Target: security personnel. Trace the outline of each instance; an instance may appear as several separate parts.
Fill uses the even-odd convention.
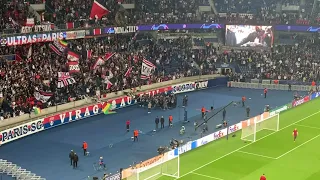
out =
[[[138,130],[134,130],[134,142],[137,141],[138,141],[139,130],[138,132]]]
[[[226,110],[224,108],[223,113],[223,122],[225,120],[226,114]]]
[[[157,131],[159,122],[159,117],[157,116],[155,119],[156,129]]]
[[[169,127],[172,127],[173,125],[173,116],[171,114],[169,117]]]
[[[206,111],[205,107],[203,107],[201,108],[202,118],[206,117],[205,116]]]
[[[161,125],[161,129],[165,128],[164,127],[164,117],[162,116],[160,120]]]
[[[246,107],[245,106],[246,97],[244,96],[242,96],[242,107]]]
[[[73,164],[73,168],[77,168],[77,164],[79,160],[79,158],[77,154],[75,153],[74,152]]]
[[[70,163],[72,164],[70,164],[72,167],[73,163],[74,155],[75,154],[73,150],[71,150],[71,152],[69,154]]]
[[[246,109],[247,117],[251,116],[250,115],[250,110],[249,105]]]
[[[84,154],[85,157],[87,154],[87,152],[88,144],[84,141],[82,146]]]

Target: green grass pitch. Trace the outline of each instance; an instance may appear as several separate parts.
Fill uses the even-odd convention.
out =
[[[188,152],[180,156],[180,180],[258,180],[262,174],[265,174],[268,180],[320,180],[320,100],[314,100],[300,106],[281,113],[280,116],[280,130],[277,132],[260,131],[257,135],[257,141],[253,143],[245,143],[240,139],[242,131],[236,132],[237,136],[228,140],[225,138],[215,141],[197,149]],[[299,135],[296,142],[293,141],[292,132],[294,128],[298,129]],[[157,180],[171,180],[176,179],[171,177],[162,176]]]

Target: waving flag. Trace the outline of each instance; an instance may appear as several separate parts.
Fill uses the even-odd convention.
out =
[[[58,40],[56,41],[55,41],[51,44],[49,46],[56,54],[61,56],[66,50],[67,48],[67,44],[68,46],[67,42],[66,42],[62,40]]]
[[[97,59],[92,68],[92,69],[96,69],[97,67],[102,65],[106,62],[104,61],[108,61],[111,57],[115,55],[115,53],[106,53],[104,59],[103,59],[100,57]]]
[[[132,71],[132,67],[129,67],[126,72],[124,76],[127,77],[129,77]]]
[[[58,88],[66,87],[66,86],[76,83],[75,79],[74,78],[70,76],[69,72],[58,72]]]
[[[90,16],[91,19],[96,19],[94,18],[100,19],[104,16],[110,13],[111,12],[107,9],[106,4],[107,4],[106,0],[94,0],[94,2],[93,2],[91,11]]]
[[[69,69],[69,73],[76,73],[80,72],[79,62],[77,61],[69,61],[68,63]]]
[[[34,96],[37,100],[43,102],[41,103],[46,103],[53,95],[53,93],[49,92],[36,91],[35,93],[34,91]]]
[[[153,70],[154,70],[156,66],[152,63],[149,61],[145,59],[143,59],[141,71],[141,79],[146,79],[150,78],[151,74],[152,76]]]
[[[78,54],[72,51],[68,51],[67,58],[69,61],[79,61],[79,57],[80,57]]]

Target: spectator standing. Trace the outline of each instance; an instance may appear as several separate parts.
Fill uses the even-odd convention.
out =
[[[165,128],[164,127],[164,120],[165,122],[163,115],[160,120],[161,124],[161,129]]]
[[[78,155],[75,153],[74,152],[73,164],[73,168],[77,168],[78,163],[79,159]]]
[[[155,119],[155,126],[156,124],[155,129],[156,130],[158,130],[159,119],[158,115]]]
[[[74,157],[75,154],[73,150],[71,150],[71,152],[69,154],[70,163],[72,163],[70,165],[72,166],[73,165],[73,161]]]
[[[82,146],[84,155],[85,157],[87,154],[87,150],[88,146],[87,142],[84,141]]]
[[[152,113],[151,112],[152,105],[151,101],[149,101],[148,106],[148,114]]]

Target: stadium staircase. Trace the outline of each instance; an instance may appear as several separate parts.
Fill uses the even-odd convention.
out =
[[[208,0],[211,8],[213,10],[214,14],[218,14],[218,12],[215,6],[214,0]]]
[[[30,171],[28,171],[25,169],[24,169],[21,167],[6,160],[0,159],[0,173],[5,174],[14,178],[18,180],[46,180],[46,179],[39,176],[38,176]]]

